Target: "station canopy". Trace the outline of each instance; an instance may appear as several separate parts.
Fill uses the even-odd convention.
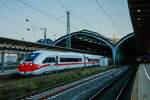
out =
[[[71,48],[78,49],[82,50],[89,51],[95,54],[98,54],[106,56],[112,56],[112,49],[114,45],[114,43],[110,39],[103,36],[98,33],[92,31],[86,30],[82,30],[80,31],[74,32],[70,34],[71,42]],[[64,35],[66,36],[61,37],[54,42],[55,47],[56,46],[59,46],[66,47],[66,40],[68,37],[68,35]]]
[[[142,55],[143,54],[149,53],[150,55],[150,0],[128,0],[129,9],[132,23],[134,31],[136,34],[136,38],[138,46],[138,48]]]

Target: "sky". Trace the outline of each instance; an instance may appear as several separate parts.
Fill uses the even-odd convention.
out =
[[[133,32],[133,30],[130,18],[128,9],[127,0],[0,0],[0,37],[4,37],[33,42],[44,37],[44,30],[40,29],[42,28],[46,28],[47,32],[47,38],[49,38],[53,40],[55,40],[62,36],[66,35],[66,11],[70,11],[70,16],[71,32],[79,31],[85,29],[92,31],[98,32],[100,34],[106,37],[111,38],[115,36],[117,38],[121,38],[128,34]]]

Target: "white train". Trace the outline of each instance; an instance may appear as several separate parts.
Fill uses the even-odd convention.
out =
[[[38,75],[49,72],[59,70],[61,70],[73,68],[87,67],[92,66],[96,66],[100,65],[100,61],[103,56],[88,54],[77,53],[71,52],[67,52],[49,51],[34,51],[25,57],[24,59],[20,64],[18,68],[19,73],[23,75],[27,75],[30,74],[34,75]]]

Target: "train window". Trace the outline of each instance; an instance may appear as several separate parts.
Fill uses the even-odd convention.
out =
[[[25,57],[25,61],[32,61],[41,53],[31,53]]]
[[[53,57],[47,57],[44,61],[43,59],[43,63],[55,63],[55,58]]]
[[[88,59],[89,63],[90,62],[94,61],[94,59]]]
[[[94,60],[98,62],[98,59],[96,59]]]
[[[82,58],[60,58],[60,62],[81,62],[82,60]]]
[[[89,62],[95,62],[93,61],[98,62],[98,59],[88,59]]]

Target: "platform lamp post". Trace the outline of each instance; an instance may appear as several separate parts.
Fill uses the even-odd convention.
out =
[[[30,23],[29,19],[26,19],[26,21],[28,24],[27,32],[28,31],[33,31],[34,35],[34,39],[35,41],[35,36],[36,30],[34,29],[38,28],[37,29],[39,28],[35,25],[31,25],[29,28],[29,21]]]
[[[66,45],[67,48],[71,48],[71,42],[70,29],[70,12],[68,11],[66,11],[67,15],[67,31],[66,29],[67,32]]]
[[[44,42],[46,45],[46,28],[40,28],[40,30],[44,30]]]

